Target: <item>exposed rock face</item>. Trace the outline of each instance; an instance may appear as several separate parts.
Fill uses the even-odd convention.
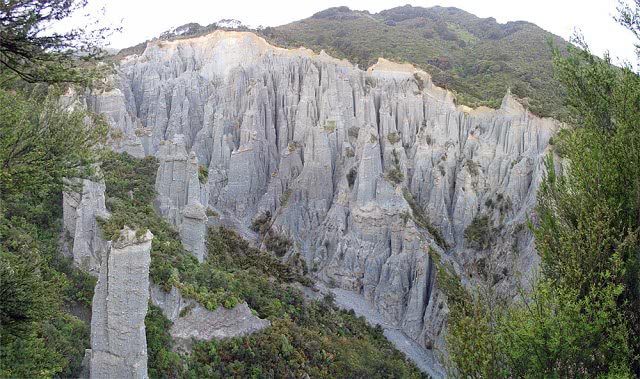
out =
[[[156,285],[151,284],[150,290],[152,302],[161,309],[164,315],[173,322],[170,332],[179,349],[189,351],[193,341],[219,339],[242,336],[256,332],[270,326],[270,321],[261,319],[253,314],[246,302],[240,303],[230,310],[219,306],[215,311],[211,312],[192,299],[183,298],[178,288],[173,287],[168,293]]]
[[[242,302],[231,309],[227,309],[220,306],[215,311],[211,312],[198,304],[184,315],[176,320],[171,328],[170,333],[180,348],[189,351],[193,340],[197,341],[201,340],[222,339],[247,335],[261,330],[271,325],[270,321],[259,318],[252,313],[246,302]]]
[[[193,299],[184,298],[181,293],[176,287],[172,287],[170,291],[166,291],[158,285],[151,283],[149,290],[152,303],[161,309],[165,317],[174,322],[179,316],[181,311],[186,308],[191,306],[195,303]]]
[[[135,231],[125,228],[117,241],[113,241],[110,248],[103,256],[98,282],[96,286],[92,306],[91,337],[91,378],[147,378],[147,350],[144,320],[147,312],[149,297],[149,273],[151,242],[153,235],[148,231],[144,236],[137,236]]]
[[[73,240],[72,256],[75,264],[80,268],[95,276],[98,276],[102,254],[108,247],[106,242],[102,237],[100,229],[97,223],[97,217],[102,218],[110,217],[105,206],[105,186],[104,181],[96,182],[84,179],[72,182],[81,188],[81,192],[63,192],[63,206],[64,228]]]
[[[204,206],[199,201],[195,201],[189,204],[182,210],[182,223],[180,226],[180,234],[182,243],[185,249],[190,252],[202,263],[204,260],[206,252],[205,243],[207,224],[207,218]]]
[[[182,221],[182,212],[185,206],[190,203],[200,203],[201,197],[200,183],[198,176],[198,161],[194,153],[188,154],[185,148],[185,141],[183,135],[178,134],[171,140],[161,142],[158,154],[159,166],[157,175],[155,188],[158,193],[158,198],[160,213],[166,218],[175,226],[179,226]]]
[[[122,104],[111,111],[113,124],[122,132],[123,140],[135,144],[143,134],[148,141],[144,152],[157,155],[161,163],[157,183],[162,213],[178,227],[183,221],[183,211],[193,198],[246,225],[259,213],[271,211],[274,230],[294,241],[295,252],[303,257],[315,275],[325,281],[363,294],[380,313],[425,347],[440,347],[446,310],[428,253],[430,247],[454,264],[461,273],[476,273],[481,261],[498,257],[502,264],[494,268],[499,286],[511,287],[514,270],[527,274],[537,265],[531,235],[519,227],[531,211],[544,168],[542,160],[550,137],[559,126],[555,120],[536,118],[507,93],[500,109],[456,107],[452,93],[434,86],[428,74],[409,66],[382,60],[365,72],[348,63],[303,49],[293,50],[277,49],[251,33],[217,31],[204,37],[150,43],[142,55],[125,57],[113,82],[122,96],[109,104]],[[470,248],[463,231],[480,215],[487,215],[496,228],[491,251]],[[198,162],[208,166],[208,182],[201,188],[197,179]],[[100,94],[91,96],[90,103],[107,104]],[[441,234],[445,243],[438,244],[434,234]]]
[[[207,204],[208,198],[208,191],[202,189],[198,173],[199,165],[195,153],[188,154],[185,145],[185,140],[183,134],[175,134],[171,140],[160,142],[158,153],[159,165],[155,187],[158,194],[158,201],[161,214],[179,230],[182,242],[186,250],[191,252],[201,263],[204,259],[205,251],[206,224],[207,222],[206,209],[201,203]]]

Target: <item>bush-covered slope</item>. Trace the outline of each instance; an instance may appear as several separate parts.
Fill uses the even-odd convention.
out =
[[[531,111],[541,115],[558,117],[565,114],[559,82],[553,78],[551,43],[563,48],[567,42],[531,23],[520,21],[501,24],[492,18],[482,19],[460,9],[437,7],[428,8],[414,7],[408,5],[383,11],[376,14],[351,10],[347,7],[331,8],[315,14],[310,18],[277,27],[263,29],[262,34],[273,43],[290,47],[304,46],[317,51],[323,49],[332,55],[346,58],[364,68],[370,66],[381,56],[393,60],[410,62],[433,74],[435,83],[455,91],[461,103],[474,106],[483,105],[498,106],[508,87],[518,96],[528,100]]]
[[[0,378],[74,377],[78,375],[85,348],[89,347],[89,327],[80,317],[88,310],[92,297],[95,279],[73,267],[70,259],[62,256],[59,244],[67,238],[61,234],[63,176],[90,176],[90,170],[82,170],[83,164],[91,163],[92,146],[98,139],[96,129],[90,130],[85,120],[90,119],[81,111],[69,112],[58,107],[55,87],[23,86],[24,90],[20,88],[5,88],[7,78],[0,69],[0,125]]]
[[[223,228],[210,228],[207,238],[208,257],[202,264],[184,250],[176,231],[154,211],[152,203],[155,196],[154,186],[157,163],[153,156],[140,160],[125,154],[107,153],[102,164],[106,185],[107,205],[112,214],[109,220],[101,223],[105,236],[111,236],[125,224],[140,229],[150,229],[154,235],[151,254],[151,277],[156,283],[168,287],[177,285],[185,295],[196,299],[211,310],[218,306],[233,307],[238,301],[246,301],[259,316],[271,320],[272,326],[258,333],[246,337],[197,343],[191,356],[172,352],[172,340],[168,333],[171,324],[156,307],[151,307],[146,319],[149,359],[149,373],[151,377],[306,377],[401,377],[405,378],[421,377],[420,372],[383,337],[382,329],[369,326],[364,319],[336,308],[330,297],[318,302],[305,300],[299,288],[312,282],[267,252],[252,247],[233,231]]]

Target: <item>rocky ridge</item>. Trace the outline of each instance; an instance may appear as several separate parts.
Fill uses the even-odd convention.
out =
[[[193,341],[207,341],[214,338],[219,340],[225,338],[244,336],[263,329],[271,325],[270,321],[262,319],[253,314],[245,301],[229,309],[220,306],[214,311],[209,311],[195,300],[184,297],[179,289],[172,287],[170,291],[166,291],[153,283],[150,288],[151,299],[152,303],[160,308],[165,317],[173,322],[170,333],[179,350],[190,352]]]
[[[531,234],[522,226],[534,207],[536,191],[544,171],[543,158],[549,148],[549,139],[560,126],[555,120],[533,116],[507,92],[500,109],[457,107],[453,94],[434,85],[428,73],[382,59],[366,71],[322,53],[317,55],[306,49],[288,50],[271,46],[252,33],[216,31],[202,37],[150,42],[142,54],[122,58],[108,90],[85,94],[87,106],[105,114],[114,129],[112,148],[138,155],[156,155],[161,162],[156,187],[160,212],[180,230],[194,204],[210,208],[245,228],[257,216],[269,211],[272,216],[271,229],[294,242],[289,256],[300,255],[313,275],[331,285],[361,293],[382,316],[427,349],[442,348],[446,304],[437,287],[430,249],[452,263],[466,282],[489,276],[499,288],[512,288],[518,271],[526,278],[537,265]],[[465,238],[465,231],[480,218],[487,217],[492,249]],[[182,241],[200,256],[198,236],[185,236]],[[198,165],[207,167],[206,183],[198,182]]]

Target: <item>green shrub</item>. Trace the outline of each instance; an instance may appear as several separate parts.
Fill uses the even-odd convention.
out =
[[[387,139],[391,144],[395,144],[401,140],[399,139],[401,139],[399,134],[395,132],[394,132],[387,134]]]
[[[357,169],[356,167],[352,167],[347,174],[346,178],[347,178],[349,188],[352,188],[355,182],[357,175]]]
[[[265,235],[271,226],[271,211],[267,211],[254,218],[251,225],[251,230],[260,234]]]
[[[352,158],[355,157],[355,151],[352,147],[348,147],[346,150],[346,155],[348,158]]]
[[[208,176],[208,171],[207,167],[203,165],[199,165],[198,170],[198,176],[200,183],[204,184],[207,182]]]
[[[396,149],[394,148],[392,151],[393,162],[393,166],[388,170],[385,176],[389,181],[397,185],[401,183],[404,179],[404,175],[401,168],[398,154]]]
[[[477,177],[480,173],[480,164],[470,159],[469,159],[467,160],[466,161],[465,166],[469,172],[473,177]]]
[[[288,203],[289,200],[292,193],[292,189],[290,188],[289,188],[283,192],[280,198],[280,205],[281,207],[285,207]]]
[[[292,243],[289,239],[274,232],[270,230],[267,234],[264,239],[265,246],[267,250],[275,253],[279,257],[283,257],[288,251],[291,247]]]
[[[388,170],[385,176],[389,181],[397,185],[402,183],[404,179],[404,175],[399,167],[395,166],[394,166]]]
[[[469,246],[478,249],[486,249],[490,247],[493,242],[495,241],[497,230],[493,227],[492,222],[489,216],[480,214],[476,216],[465,230],[464,235]]]
[[[333,133],[336,129],[336,121],[332,120],[329,120],[325,121],[324,127],[323,127],[325,131],[329,133]]]
[[[148,360],[148,373],[150,378],[172,378],[181,377],[185,374],[181,356],[172,351],[173,345],[173,341],[169,331],[173,323],[165,317],[159,308],[149,304],[149,308],[145,320],[145,326]]]

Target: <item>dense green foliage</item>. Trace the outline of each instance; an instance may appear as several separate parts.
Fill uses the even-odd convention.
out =
[[[92,299],[95,279],[73,267],[69,259],[61,256],[59,243],[67,237],[61,235],[63,178],[87,178],[92,176],[97,157],[96,151],[106,137],[106,127],[100,118],[78,110],[71,111],[62,104],[60,96],[64,88],[42,84],[75,81],[91,82],[96,71],[85,67],[78,67],[76,57],[78,52],[97,47],[96,43],[101,34],[99,29],[91,36],[84,35],[80,29],[63,34],[51,33],[46,29],[85,5],[83,1],[4,1],[0,7],[0,378],[73,377],[77,375],[85,350],[89,345],[89,325],[78,317],[87,313]]]
[[[464,236],[466,241],[469,246],[478,249],[488,249],[494,243],[497,232],[495,227],[493,227],[491,219],[488,215],[477,215],[472,221],[471,223],[465,230]]]
[[[184,375],[183,359],[180,355],[172,350],[173,346],[172,338],[169,333],[171,325],[171,321],[164,317],[160,308],[154,306],[151,303],[145,319],[145,328],[147,344],[148,362],[148,374],[150,378],[175,378]]]
[[[500,24],[492,18],[483,19],[456,8],[433,7],[429,8],[413,7],[407,5],[372,14],[365,11],[353,11],[346,7],[333,8],[317,13],[313,17],[281,26],[263,29],[262,34],[273,43],[290,47],[304,46],[317,51],[323,49],[332,55],[348,59],[364,68],[368,67],[381,57],[402,62],[411,62],[432,74],[435,83],[455,91],[459,102],[474,106],[481,105],[498,106],[508,87],[519,97],[525,98],[534,113],[547,116],[562,116],[566,114],[560,83],[553,76],[552,53],[549,42],[563,47],[568,43],[560,38],[530,23],[520,21]]]
[[[77,372],[84,353],[89,344],[89,329],[87,325],[68,311],[68,306],[73,305],[77,295],[85,297],[83,282],[73,280],[83,275],[71,269],[69,263],[58,257],[57,236],[51,229],[39,235],[37,239],[32,239],[28,231],[13,229],[10,236],[25,240],[29,239],[31,243],[16,251],[4,244],[0,249],[0,281],[1,285],[0,320],[2,327],[0,338],[0,377],[48,377],[56,375],[69,376]]]
[[[211,377],[215,378],[232,377],[302,377],[306,374],[313,378],[352,378],[356,377],[389,378],[414,378],[423,377],[416,368],[407,363],[403,355],[393,348],[383,335],[381,327],[372,328],[361,318],[352,313],[337,310],[329,297],[321,301],[305,302],[299,293],[293,297],[289,308],[292,313],[272,320],[272,326],[250,336],[196,343],[190,356],[171,352],[172,342],[169,333],[170,322],[156,309],[152,309],[146,318],[150,377]]]
[[[140,160],[125,154],[106,153],[102,165],[107,191],[108,207],[112,214],[111,218],[101,224],[106,236],[116,233],[125,224],[138,229],[149,229],[154,235],[151,254],[151,277],[156,283],[166,287],[175,286],[181,289],[184,295],[194,298],[206,307],[213,310],[218,306],[232,307],[241,301],[246,301],[259,317],[271,320],[273,325],[262,332],[243,338],[198,343],[190,356],[172,353],[172,342],[168,332],[170,324],[157,308],[151,307],[146,320],[149,357],[149,373],[151,377],[299,377],[306,373],[314,377],[420,377],[419,373],[384,337],[381,330],[373,328],[352,313],[337,310],[330,300],[310,302],[305,300],[298,287],[312,283],[291,267],[282,263],[271,254],[252,247],[233,231],[223,228],[210,228],[207,238],[207,259],[201,264],[182,248],[179,237],[172,227],[156,214],[152,205],[155,194],[153,188],[157,163],[152,157]]]
[[[287,238],[277,233],[272,227],[273,223],[271,213],[268,211],[257,216],[252,222],[251,229],[261,236],[261,240],[268,251],[273,252],[276,256],[281,258],[288,252],[292,245],[292,242]],[[288,199],[292,191],[286,190],[281,197],[281,205],[285,206]]]
[[[58,90],[44,88],[45,95],[35,88],[29,95],[20,91],[0,89],[0,164],[2,168],[0,172],[0,191],[7,201],[16,202],[20,201],[42,203],[45,197],[62,192],[63,185],[62,178],[79,178],[91,175],[91,165],[97,161],[92,147],[103,141],[107,129],[98,116],[94,117],[89,124],[85,123],[86,112],[79,111],[67,112],[58,101]]]
[[[362,319],[350,313],[337,310],[329,300],[303,303],[299,294],[296,298],[297,303],[286,317],[273,320],[273,325],[261,332],[245,337],[219,341],[203,342],[196,345],[190,361],[191,372],[197,377],[297,377],[328,378],[411,378],[422,377],[418,370],[406,362],[404,356],[392,347],[383,335],[381,328],[373,329]]]
[[[221,341],[198,342],[190,356],[184,356],[182,365],[165,364],[163,374],[169,375],[177,366],[183,369],[177,376],[211,377],[298,377],[307,374],[313,377],[420,377],[419,372],[383,337],[381,329],[371,327],[362,319],[349,312],[340,311],[333,306],[331,297],[320,301],[305,301],[297,288],[287,283],[298,275],[266,253],[249,247],[246,242],[229,230],[219,229],[210,231],[207,244],[209,255],[205,264],[215,268],[216,275],[206,278],[209,287],[224,286],[237,288],[241,296],[259,316],[272,321],[272,326],[261,332],[242,338],[234,338]],[[175,357],[170,354],[171,341],[166,333],[151,341],[156,347],[158,339],[163,341],[163,348],[155,351],[150,350],[150,357],[163,356],[162,362],[169,362]],[[152,322],[163,326],[162,315],[156,314],[147,318],[147,326]],[[220,280],[224,274],[225,283]]]
[[[557,76],[567,89],[567,103],[575,126],[556,136],[554,146],[560,149],[566,164],[558,172],[553,155],[549,157],[546,176],[538,194],[537,217],[532,225],[541,262],[541,272],[530,294],[522,294],[524,299],[509,302],[476,290],[468,292],[447,268],[441,266],[440,277],[450,308],[448,343],[453,373],[463,377],[629,377],[640,375],[640,130],[640,77],[629,68],[618,68],[611,65],[608,57],[600,60],[589,53],[586,45],[582,44],[582,50],[572,48],[568,57],[556,55]],[[482,222],[467,237],[480,238],[486,225]]]
[[[84,112],[67,112],[57,105],[55,91],[32,92],[28,95],[21,91],[0,89],[0,299],[0,377],[31,377],[61,375],[70,375],[77,370],[88,343],[88,326],[70,313],[70,307],[90,305],[95,282],[92,278],[72,267],[68,260],[60,256],[59,247],[62,213],[61,204],[64,177],[85,177],[92,174],[91,166],[95,159],[93,146],[103,140],[105,129],[97,124],[87,125]]]
[[[96,65],[86,65],[102,54],[102,42],[110,31],[108,27],[100,26],[95,23],[89,23],[64,32],[55,32],[50,29],[53,23],[70,17],[83,9],[87,4],[87,0],[13,0],[0,3],[0,74],[5,82],[11,79],[32,83],[43,82],[51,83],[88,82],[95,78]]]
[[[78,368],[89,341],[88,326],[70,313],[69,308],[90,305],[95,282],[92,278],[72,267],[68,260],[60,256],[59,247],[62,214],[61,203],[64,177],[86,177],[92,174],[91,166],[96,160],[93,148],[104,139],[105,128],[96,123],[86,124],[86,114],[80,111],[68,112],[58,105],[55,89],[35,89],[30,91],[0,88],[0,324],[0,377],[32,377],[60,375],[72,375]]]

